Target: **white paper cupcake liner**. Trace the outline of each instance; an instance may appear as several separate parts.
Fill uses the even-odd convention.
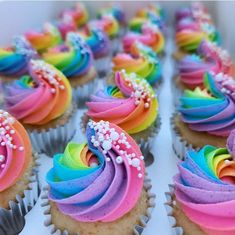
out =
[[[176,113],[174,113],[171,118],[171,130],[172,138],[173,144],[172,142],[172,147],[175,153],[179,160],[184,160],[186,153],[191,150],[195,150],[197,151],[201,148],[195,148],[185,140],[183,139],[182,138],[176,126],[175,125],[175,116],[179,115]]]
[[[140,219],[139,224],[134,226],[133,229],[133,233],[136,235],[141,235],[143,231],[151,217],[152,211],[154,209],[155,205],[155,200],[156,196],[151,191],[152,186],[151,184],[151,180],[146,177],[145,178],[144,183],[144,187],[147,192],[148,200],[148,207],[146,211],[145,215],[140,215],[139,217]],[[44,224],[48,229],[50,234],[55,235],[79,235],[79,233],[74,234],[70,234],[67,230],[62,231],[56,228],[56,227],[52,222],[52,217],[50,213],[50,205],[48,197],[48,193],[49,187],[47,186],[48,187],[44,187],[43,192],[44,190],[42,197],[42,202],[41,206],[42,206],[44,210],[44,214],[46,218]]]
[[[59,125],[54,128],[49,128],[49,129],[28,131],[34,151],[40,153],[45,153],[47,156],[52,157],[57,153],[61,153],[65,151],[64,150],[68,142],[72,139],[75,134],[76,131],[75,126],[76,110],[74,107],[72,113],[67,122],[63,125]]]
[[[74,104],[75,102],[78,107],[83,107],[88,99],[91,93],[92,95],[96,90],[98,85],[98,81],[97,78],[96,78],[91,81],[81,86],[75,87],[73,89],[73,98]]]
[[[103,79],[107,76],[107,74],[111,72],[111,57],[112,56],[108,55],[107,56],[95,59],[94,62],[95,67],[98,74],[98,78]]]
[[[141,151],[145,157],[144,159],[146,167],[151,165],[154,161],[154,154],[152,151],[152,146],[154,142],[154,139],[158,133],[160,129],[161,123],[161,119],[158,114],[158,116],[156,120],[150,128],[149,130],[147,129],[146,131],[150,132],[146,138],[139,137],[138,134],[134,135],[130,135],[136,142],[139,146],[141,150]],[[81,129],[83,134],[85,133],[86,129],[86,124],[88,123],[89,117],[88,117],[85,112],[84,115],[81,117],[80,126]]]
[[[31,176],[29,176],[29,182],[28,189],[24,190],[24,196],[16,195],[16,200],[14,201],[9,201],[9,205],[10,209],[9,210],[2,208],[0,208],[0,234],[3,235],[15,235],[20,233],[23,229],[25,224],[25,220],[24,216],[30,211],[35,204],[39,196],[40,191],[39,188],[37,176],[36,171],[37,173],[37,165],[38,167],[37,160],[37,154],[34,154],[35,160],[35,167],[33,167]]]
[[[165,207],[167,212],[168,219],[172,230],[172,234],[175,235],[183,235],[184,233],[183,228],[178,226],[176,220],[173,215],[173,210],[174,210],[172,205],[177,202],[174,201],[174,185],[169,185],[169,189],[170,191],[165,193],[166,199]]]

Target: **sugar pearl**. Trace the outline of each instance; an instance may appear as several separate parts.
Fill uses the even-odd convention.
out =
[[[112,144],[111,141],[107,140],[104,140],[102,144],[103,149],[107,151],[111,149],[112,148]]]
[[[123,163],[123,160],[121,156],[118,156],[116,159],[116,163],[120,164]]]
[[[98,166],[99,165],[95,162],[92,162],[90,165],[91,168],[94,168]]]
[[[139,178],[142,178],[142,174],[140,172],[138,175]]]
[[[4,155],[0,155],[0,162],[4,162],[5,160],[5,156]]]
[[[134,158],[133,160],[132,158],[132,166],[135,167],[139,167],[140,163],[140,160],[138,158]]]
[[[115,132],[111,132],[110,136],[112,140],[116,141],[117,139],[118,141],[119,135],[118,133],[114,131]]]

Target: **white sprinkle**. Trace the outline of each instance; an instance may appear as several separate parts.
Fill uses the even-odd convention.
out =
[[[133,160],[132,158],[132,166],[137,168],[137,166],[138,168],[140,164],[140,160],[138,158],[134,158]]]
[[[0,162],[4,162],[5,160],[5,156],[4,155],[0,155]]]
[[[107,140],[104,140],[102,144],[103,149],[107,151],[111,149],[112,148],[112,144],[111,141]]]
[[[142,178],[142,174],[140,172],[138,175],[139,178]]]
[[[98,166],[99,165],[95,162],[92,162],[90,165],[91,168],[94,168]]]
[[[117,156],[116,161],[118,164],[124,163],[123,162],[123,160],[121,156]]]
[[[23,145],[22,147],[21,145],[19,148],[19,151],[23,151],[24,149]]]
[[[107,162],[110,162],[111,160],[108,156],[106,159]]]
[[[114,141],[115,141],[119,139],[119,134],[117,132],[113,131],[112,133],[111,131],[110,138]]]

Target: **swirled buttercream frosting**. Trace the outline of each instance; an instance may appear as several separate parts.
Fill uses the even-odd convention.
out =
[[[132,134],[140,132],[146,129],[152,125],[156,121],[158,104],[156,97],[152,88],[145,79],[139,77],[133,73],[129,74],[124,71],[119,71],[115,73],[115,80],[116,86],[107,86],[104,90],[100,90],[95,94],[91,96],[91,101],[86,103],[88,109],[87,116],[88,116],[95,121],[103,120],[111,122],[116,124],[129,133]]]
[[[43,61],[39,60],[31,60],[29,63],[29,74],[22,77],[18,80],[11,84],[6,88],[5,100],[5,104],[6,108],[10,113],[24,124],[38,125],[42,125],[47,123],[61,116],[67,110],[71,103],[71,87],[66,77],[58,70],[53,66]]]
[[[26,171],[31,161],[32,155],[31,144],[27,133],[23,126],[12,116],[7,112],[3,110],[0,110],[0,192],[4,191],[15,184],[23,175]]]
[[[228,148],[218,148],[207,145],[197,152],[195,151],[187,151],[185,161],[179,164],[179,173],[174,178],[176,200],[179,202],[182,209],[189,219],[200,227],[206,234],[213,235],[231,235],[235,233],[235,224],[234,226],[235,215],[234,211],[235,205],[235,162],[229,152],[232,151]],[[234,131],[233,134],[233,145],[235,144],[234,139]]]
[[[89,121],[86,131],[87,143],[82,144],[78,144],[70,142],[63,153],[55,155],[53,161],[53,167],[47,174],[46,179],[50,187],[49,195],[49,199],[56,204],[61,213],[69,216],[75,220],[85,222],[111,222],[120,218],[130,211],[136,204],[141,194],[145,169],[142,155],[140,149],[132,138],[124,131],[119,127],[112,123],[101,121],[99,122]]]

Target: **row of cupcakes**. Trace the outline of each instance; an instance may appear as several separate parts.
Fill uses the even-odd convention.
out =
[[[171,119],[173,144],[173,149],[180,160],[178,164],[179,173],[174,176],[173,180],[174,184],[170,186],[170,192],[166,193],[167,201],[166,206],[173,233],[177,235],[185,234],[212,235],[227,235],[235,233],[233,207],[234,209],[235,198],[234,194],[235,174],[234,146],[235,142],[235,93],[234,66],[230,54],[218,45],[220,38],[216,28],[212,23],[212,19],[207,10],[201,3],[193,3],[190,7],[181,9],[176,14],[176,43],[179,49],[173,56],[177,61],[177,74],[172,82],[174,97],[176,101],[177,111]]]
[[[39,193],[37,181],[35,177],[37,157],[32,157],[32,149],[29,138],[32,142],[34,152],[45,153],[53,158],[53,167],[48,173],[46,179],[49,185],[44,197],[46,201],[43,205],[46,209],[45,214],[49,214],[46,225],[51,227],[51,233],[73,234],[78,233],[102,234],[108,230],[115,234],[123,233],[128,235],[132,233],[141,234],[146,223],[149,219],[151,209],[154,205],[154,195],[149,191],[151,187],[149,180],[145,178],[145,167],[144,163],[145,151],[142,153],[135,141],[136,139],[144,151],[149,149],[149,140],[156,131],[159,125],[156,121],[158,103],[153,89],[149,83],[159,76],[159,61],[155,51],[143,44],[137,43],[132,47],[133,53],[137,53],[137,57],[149,61],[153,72],[148,75],[149,69],[145,69],[138,75],[134,71],[126,72],[126,68],[117,70],[113,77],[117,87],[109,86],[96,93],[87,104],[89,109],[87,115],[95,121],[81,120],[86,133],[87,144],[81,144],[70,142],[78,126],[75,122],[75,113],[77,106],[72,103],[72,85],[66,77],[64,70],[40,59],[42,52],[36,51],[25,38],[18,37],[15,49],[19,49],[20,53],[15,53],[12,58],[18,58],[19,62],[27,63],[27,68],[22,77],[4,86],[4,106],[9,112],[1,110],[0,115],[1,133],[1,143],[0,147],[1,159],[0,180],[4,182],[0,192],[2,200],[0,211],[3,219],[0,223],[1,234],[18,234],[24,226],[25,221],[24,216],[36,202]],[[89,49],[78,32],[68,32],[66,37],[70,44],[81,51],[75,56],[90,55]],[[52,51],[68,50],[62,45],[47,49]],[[3,64],[3,70],[10,68],[4,64],[12,60],[6,58]],[[10,64],[11,70],[18,69],[16,65]],[[16,171],[10,170],[17,166]],[[4,55],[9,53],[3,50]],[[125,130],[133,136],[127,134]],[[31,36],[35,34],[31,32]]]

